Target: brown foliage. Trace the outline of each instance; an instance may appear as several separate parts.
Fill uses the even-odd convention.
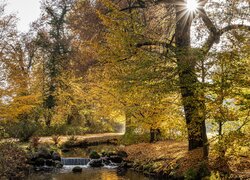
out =
[[[61,139],[60,140],[60,136],[56,135],[55,135],[51,137],[53,138],[52,139],[55,145],[58,145]]]
[[[11,142],[3,142],[5,143],[0,143],[0,177],[4,179],[5,178],[7,179],[20,178],[24,177],[25,173],[28,169],[28,167],[26,163],[26,154],[21,148],[17,147],[17,145]]]
[[[37,148],[40,143],[40,137],[34,136],[36,137],[32,137],[31,142],[32,147],[36,149],[37,149]]]

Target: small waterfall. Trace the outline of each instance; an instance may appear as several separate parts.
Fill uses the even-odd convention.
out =
[[[62,158],[61,161],[63,165],[81,165],[83,166],[88,164],[90,160],[89,158]]]

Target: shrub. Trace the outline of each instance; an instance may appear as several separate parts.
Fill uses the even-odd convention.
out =
[[[197,171],[195,169],[191,168],[187,170],[184,174],[184,176],[185,180],[196,180],[197,178]]]
[[[67,126],[64,124],[57,124],[49,127],[45,126],[43,128],[39,129],[37,133],[41,136],[47,136],[58,135],[56,134],[61,135],[65,135],[66,129],[67,131]]]
[[[21,120],[17,122],[8,122],[4,124],[4,127],[6,132],[10,137],[17,138],[21,141],[23,142],[27,142],[35,133],[40,127],[40,124],[36,122],[27,120]]]
[[[8,137],[8,135],[5,130],[3,126],[0,125],[0,139]]]
[[[60,136],[56,135],[53,135],[52,138],[53,141],[56,146],[59,144],[60,140]]]
[[[35,149],[37,149],[40,143],[40,137],[34,136],[33,138],[32,136],[31,143],[31,147]]]
[[[207,162],[205,161],[204,161],[200,163],[197,173],[197,175],[201,180],[204,176],[205,177],[210,175],[210,171],[208,167],[209,166]]]
[[[131,128],[127,128],[126,132],[122,138],[121,138],[119,143],[122,144],[127,145],[139,143],[144,142],[149,142],[149,133],[144,132],[140,133],[138,133],[134,127],[129,127]]]
[[[0,143],[0,177],[4,179],[16,179],[21,178],[25,176],[26,172],[28,172],[28,167],[26,163],[26,153],[20,148],[15,144],[11,142],[3,142],[5,143]]]
[[[212,180],[221,180],[220,174],[217,170],[217,172],[211,172],[211,175],[209,179]]]
[[[61,148],[66,148],[77,147],[78,146],[77,137],[73,136],[69,136],[71,137],[68,137],[67,141],[61,145]]]
[[[76,142],[77,141],[77,137],[73,135],[69,137],[68,140],[68,141],[72,142]]]
[[[36,152],[39,154],[39,157],[47,159],[50,159],[51,157],[51,149],[49,145],[42,144],[44,145],[39,146]]]
[[[46,136],[59,135],[63,136],[64,135],[83,135],[87,132],[86,131],[87,128],[79,126],[76,126],[64,124],[56,124],[49,127],[44,126],[44,127],[39,129],[37,133],[38,134],[41,136]]]

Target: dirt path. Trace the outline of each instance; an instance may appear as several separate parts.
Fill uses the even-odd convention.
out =
[[[79,140],[86,140],[91,142],[92,141],[102,141],[110,139],[117,139],[121,137],[121,136],[125,134],[123,133],[103,133],[99,134],[87,134],[83,136],[73,136]],[[41,143],[53,143],[52,137],[41,137],[40,140]],[[60,136],[60,144],[65,142],[72,136]]]

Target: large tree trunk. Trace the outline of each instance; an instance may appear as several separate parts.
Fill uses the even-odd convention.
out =
[[[205,119],[204,113],[205,105],[203,99],[202,101],[199,93],[200,89],[199,83],[195,72],[196,58],[192,53],[190,45],[190,31],[191,25],[193,18],[188,12],[183,16],[185,9],[184,3],[181,5],[176,5],[176,32],[175,36],[176,40],[177,52],[176,51],[179,75],[179,79],[184,110],[185,114],[186,124],[187,124],[188,132],[189,150],[195,149],[199,147],[205,147],[205,144],[207,144],[206,136]]]

